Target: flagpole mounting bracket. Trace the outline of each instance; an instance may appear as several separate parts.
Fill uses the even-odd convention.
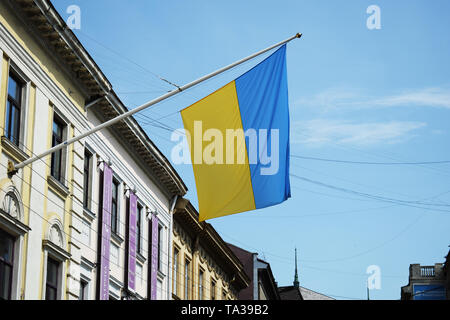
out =
[[[7,171],[8,176],[11,177],[15,175],[18,171],[18,169],[16,169],[14,163],[10,160],[8,160]]]

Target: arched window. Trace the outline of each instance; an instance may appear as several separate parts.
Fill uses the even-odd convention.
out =
[[[24,213],[23,206],[19,191],[9,180],[0,190],[0,250],[4,253],[0,258],[0,299],[11,299],[16,300],[20,299],[21,276],[19,276],[23,265],[21,261],[24,235],[31,229],[23,223]]]
[[[45,240],[43,240],[44,260],[44,277],[42,298],[46,300],[60,300],[64,298],[65,274],[65,262],[72,256],[65,250],[66,240],[63,226],[58,218],[54,218],[49,221],[47,230],[45,234]]]

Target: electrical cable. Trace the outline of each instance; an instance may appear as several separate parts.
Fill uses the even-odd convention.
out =
[[[445,164],[450,163],[450,160],[435,161],[415,162],[373,162],[355,161],[343,160],[329,159],[313,157],[295,155],[291,154],[290,157],[294,158],[320,161],[338,163],[350,164],[371,165],[417,165],[440,164]]]
[[[314,184],[324,187],[339,191],[356,195],[373,199],[380,201],[385,202],[393,203],[408,206],[415,207],[423,209],[428,210],[443,212],[450,212],[450,210],[441,210],[433,208],[425,208],[419,206],[431,206],[450,207],[450,205],[448,204],[434,203],[430,203],[418,201],[410,201],[384,197],[356,191],[340,187],[335,186],[311,179],[293,174],[290,174],[290,176],[303,181]]]

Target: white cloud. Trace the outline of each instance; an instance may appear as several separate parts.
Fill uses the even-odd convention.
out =
[[[425,89],[405,92],[401,94],[390,96],[385,97],[380,99],[376,99],[372,101],[368,101],[368,103],[371,103],[375,106],[395,107],[396,106],[410,106],[429,107],[446,108],[450,109],[450,88],[427,88]]]
[[[311,107],[325,111],[329,111],[338,108],[346,106],[353,101],[361,99],[361,94],[358,90],[342,87],[330,88],[323,91],[311,97],[300,98],[295,105]]]
[[[412,90],[406,90],[401,93],[393,95],[378,97],[372,97],[363,95],[361,90],[343,87],[330,88],[310,97],[300,98],[295,105],[311,107],[325,111],[330,111],[335,109],[350,108],[396,107],[405,107],[409,106],[420,107],[429,107],[450,109],[450,87],[441,87],[427,88]]]
[[[427,125],[423,122],[401,121],[382,122],[360,123],[339,120],[315,119],[314,120],[294,122],[292,128],[292,142],[297,143],[306,144],[312,146],[320,146],[326,144],[341,144],[362,145],[366,146],[384,143],[392,144],[402,142],[411,138],[415,135],[412,132]]]
[[[432,134],[437,135],[441,135],[445,134],[445,131],[443,131],[445,130],[435,129],[431,131]]]

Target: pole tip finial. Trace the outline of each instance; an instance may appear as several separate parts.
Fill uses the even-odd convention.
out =
[[[302,34],[303,33],[297,33],[296,36],[296,38],[301,38]]]

